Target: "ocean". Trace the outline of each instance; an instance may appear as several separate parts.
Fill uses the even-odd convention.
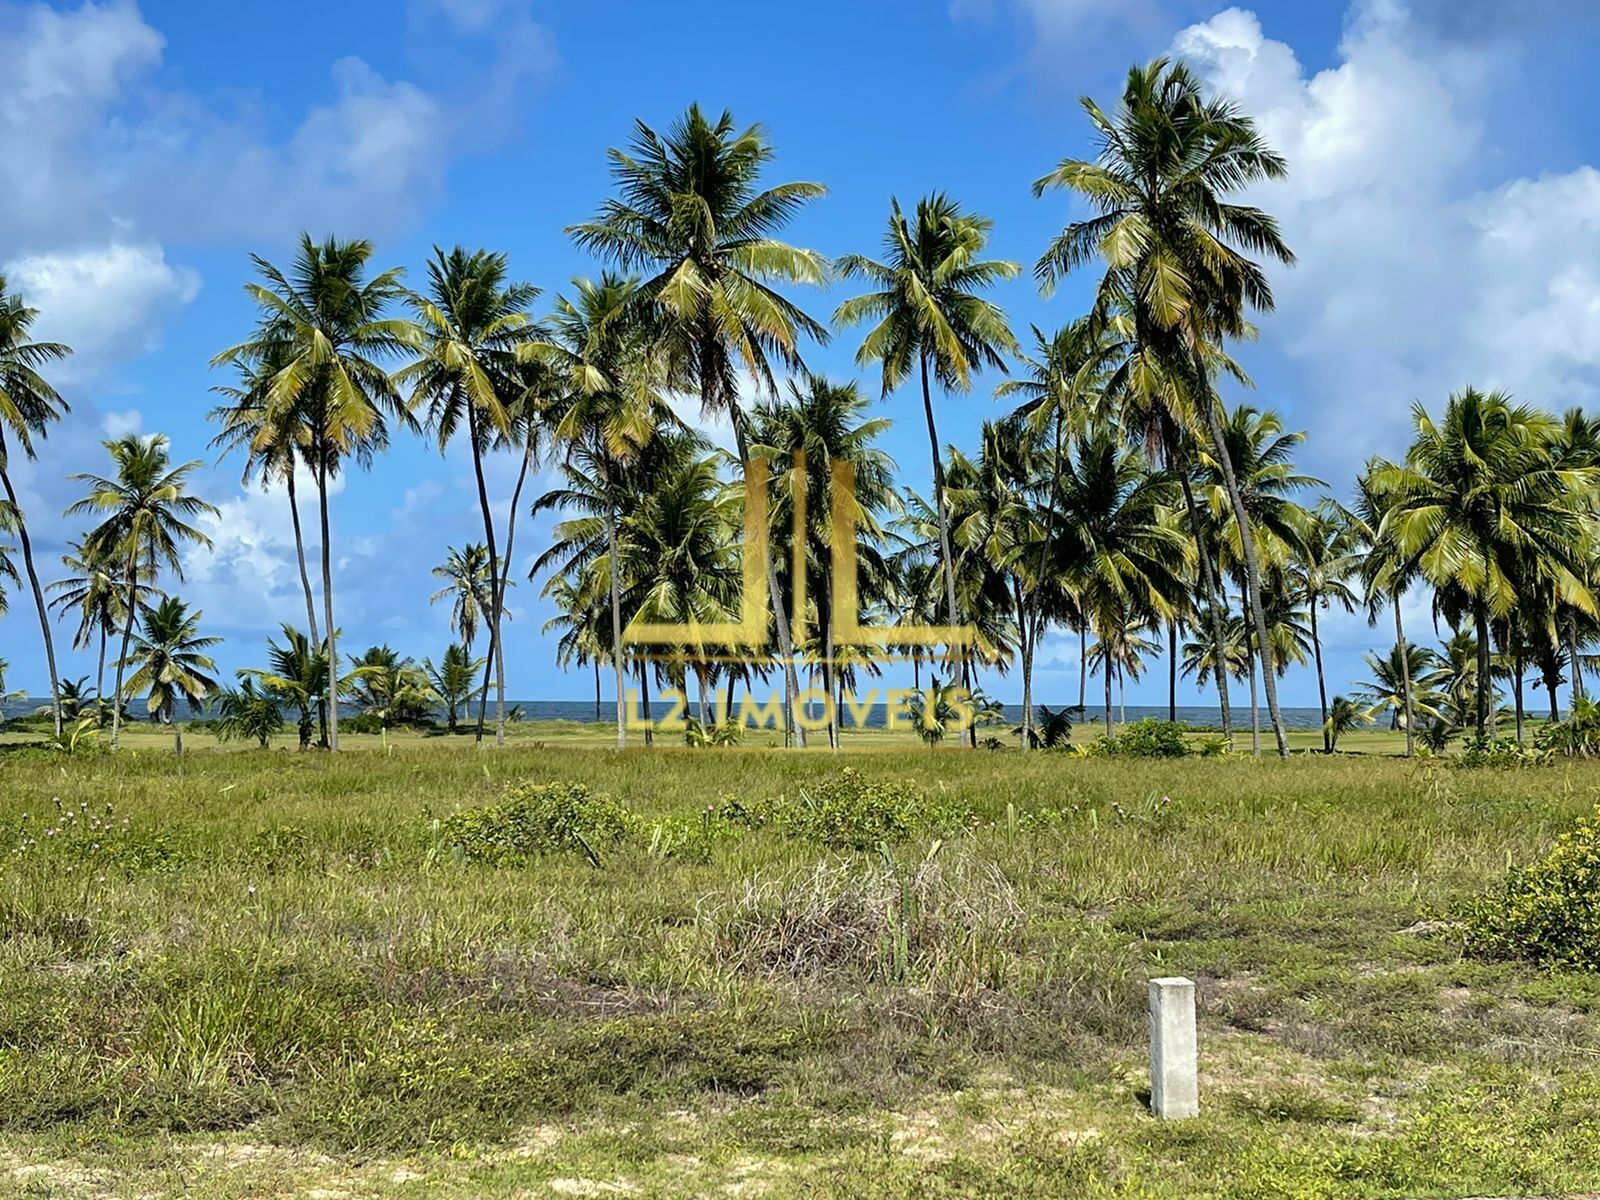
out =
[[[607,724],[615,721],[614,700],[603,700],[597,719],[594,700],[508,700],[508,705],[518,705],[527,720],[560,720]],[[1220,709],[1214,706],[1179,704],[1176,711],[1178,721],[1197,728],[1220,728]],[[1285,707],[1282,711],[1286,726],[1292,729],[1318,729],[1321,723],[1317,708]],[[7,718],[25,715],[49,706],[48,698],[29,697],[0,703],[0,714]],[[1126,709],[1127,721],[1151,717],[1166,720],[1168,706],[1130,705]],[[879,702],[868,712],[866,724],[870,729],[885,726],[886,706]],[[1249,731],[1249,710],[1245,707],[1234,709],[1235,728]],[[1091,704],[1078,724],[1099,723],[1103,707]],[[1008,704],[1005,708],[1007,719],[1020,725],[1022,705]],[[355,715],[358,709],[342,703],[341,716]],[[658,720],[666,712],[658,700],[652,713]],[[1264,707],[1261,714],[1263,728],[1270,728]],[[130,707],[137,717],[142,711],[137,703]],[[847,714],[846,722],[853,725],[855,720]],[[491,696],[490,715],[492,720],[494,702]],[[1118,709],[1117,720],[1121,724],[1122,714]],[[691,703],[690,715],[698,709]],[[1060,706],[1051,702],[1052,710]]]

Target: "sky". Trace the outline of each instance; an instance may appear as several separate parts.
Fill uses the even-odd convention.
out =
[[[1342,497],[1367,456],[1403,454],[1415,402],[1437,412],[1452,389],[1499,386],[1549,409],[1594,405],[1600,367],[1600,85],[1587,60],[1600,25],[1594,0],[1269,0],[1231,7],[1191,0],[884,0],[739,7],[696,0],[578,5],[522,0],[283,1],[264,10],[188,0],[0,6],[0,271],[41,314],[34,333],[77,348],[53,377],[73,408],[31,461],[11,462],[45,579],[80,525],[60,514],[84,490],[71,473],[106,470],[105,437],[164,432],[178,460],[202,459],[195,487],[221,509],[173,590],[202,611],[223,673],[260,662],[266,637],[303,610],[284,496],[240,486],[241,461],[216,462],[205,417],[224,378],[207,361],[251,329],[250,253],[286,263],[300,231],[374,239],[378,266],[406,266],[414,283],[433,244],[500,249],[548,301],[575,276],[597,271],[562,233],[609,193],[605,149],[626,143],[634,119],[664,127],[692,101],[767,126],[778,153],[771,180],[808,179],[830,189],[792,224],[788,239],[831,256],[876,249],[891,195],[907,203],[936,188],[995,219],[992,254],[1030,265],[1076,211],[1060,193],[1035,200],[1030,185],[1062,159],[1091,152],[1080,95],[1113,104],[1128,65],[1165,53],[1182,57],[1253,115],[1292,173],[1249,197],[1279,216],[1298,264],[1272,270],[1278,305],[1238,354],[1256,386],[1226,399],[1275,409],[1307,438],[1299,464]],[[368,473],[349,473],[332,503],[337,615],[347,651],[380,642],[436,659],[449,640],[448,605],[427,603],[447,547],[482,537],[468,457],[403,435]],[[563,675],[540,628],[553,612],[526,581],[513,593],[508,692],[517,698],[585,698],[594,686],[586,673]],[[1088,275],[1043,299],[1025,274],[996,292],[1019,335],[1064,324],[1087,307]],[[10,687],[48,691],[34,610],[24,591],[0,622]],[[1324,622],[1331,692],[1369,675],[1361,659],[1392,627],[1334,613]],[[895,422],[884,441],[909,485],[927,489],[927,445],[915,396],[901,393],[875,409]],[[937,402],[942,439],[972,448],[981,421],[1001,414],[992,376]],[[1076,638],[1056,637],[1041,653],[1035,696],[1057,704],[1077,695]],[[810,369],[878,388],[855,364],[850,332],[805,352]],[[518,529],[516,580],[550,536],[544,519]],[[1315,704],[1314,676],[1297,669],[1280,686],[1285,705]],[[821,318],[850,292],[839,285],[794,296]],[[1128,701],[1164,703],[1165,669],[1155,665]],[[489,482],[504,516],[515,464],[494,461]],[[63,628],[57,640],[68,677],[93,671]],[[1433,641],[1425,598],[1407,601],[1409,630]],[[1016,676],[985,682],[1002,700],[1021,698]],[[1184,682],[1179,703],[1210,700]]]

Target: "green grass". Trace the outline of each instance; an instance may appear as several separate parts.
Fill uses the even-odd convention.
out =
[[[923,749],[886,733],[854,738],[851,753],[668,749],[602,752],[603,729],[523,727],[505,752],[476,752],[467,738],[351,738],[346,756],[199,748],[178,763],[160,736],[139,728],[117,758],[0,747],[0,1194],[233,1197],[316,1192],[331,1196],[764,1195],[783,1197],[1058,1195],[1313,1197],[1576,1193],[1600,1190],[1600,981],[1466,960],[1440,915],[1538,853],[1600,795],[1600,765],[1489,772],[1405,763],[1374,733],[1364,755],[1154,762]],[[828,851],[773,824],[734,827],[668,854],[654,827],[695,828],[727,796],[758,810],[834,776],[846,765],[976,814],[974,829],[861,853]],[[636,832],[618,846],[497,867],[457,862],[432,822],[524,782],[580,782],[625,804]],[[1144,980],[1180,972],[1200,982],[1203,1116],[1163,1125],[1144,1113]],[[60,799],[76,830],[39,840]]]

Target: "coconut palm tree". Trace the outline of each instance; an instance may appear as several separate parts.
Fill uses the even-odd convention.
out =
[[[1058,480],[1061,543],[1054,553],[1056,566],[1098,642],[1109,647],[1124,642],[1130,629],[1147,620],[1165,621],[1173,612],[1184,589],[1186,542],[1171,518],[1171,506],[1178,496],[1169,476],[1151,472],[1141,453],[1119,445],[1115,430],[1101,426],[1068,459]],[[1110,712],[1112,684],[1109,670],[1105,682],[1108,736],[1112,731]]]
[[[411,657],[400,657],[398,652],[385,645],[369,647],[361,656],[349,655],[350,672],[341,683],[363,712],[378,716],[385,731],[397,723],[419,720],[426,715],[428,697],[426,676]]]
[[[233,450],[242,450],[246,456],[240,484],[247,487],[258,479],[263,487],[279,481],[285,487],[296,551],[296,559],[312,640],[317,640],[316,604],[309,573],[298,498],[297,471],[302,462],[306,431],[299,411],[288,407],[269,408],[268,395],[273,379],[283,365],[287,349],[282,346],[267,359],[254,362],[238,361],[239,385],[214,387],[212,391],[227,397],[229,402],[211,410],[207,418],[223,426],[209,444],[220,451],[219,460]],[[276,428],[268,428],[269,420],[277,423]]]
[[[35,567],[26,516],[20,504],[10,469],[10,450],[13,443],[29,461],[37,457],[36,441],[45,438],[49,427],[70,410],[67,403],[39,372],[51,364],[66,359],[73,351],[64,344],[31,340],[30,329],[39,312],[8,290],[5,277],[0,274],[0,487],[4,494],[4,517],[0,527],[15,534],[20,544],[24,568],[34,598],[51,688],[54,735],[62,734],[58,681],[51,626],[44,594]]]
[[[438,666],[429,659],[425,659],[422,667],[433,692],[446,710],[447,732],[456,734],[458,726],[458,713],[476,691],[479,672],[485,667],[487,658],[474,659],[467,643],[457,643],[447,647]]]
[[[1355,701],[1341,695],[1334,698],[1323,721],[1323,730],[1326,748],[1325,753],[1331,754],[1335,752],[1339,737],[1356,729],[1374,723],[1373,709],[1361,705]]]
[[[134,673],[118,696],[145,693],[147,710],[153,719],[173,729],[175,753],[183,754],[182,726],[174,720],[177,701],[184,698],[195,709],[217,688],[214,661],[203,652],[223,639],[198,635],[202,611],[191,612],[179,598],[165,595],[156,606],[143,606],[140,627],[131,647],[117,663],[118,677],[130,666]],[[114,718],[114,740],[118,727]]]
[[[124,671],[129,662],[129,644],[142,589],[154,589],[163,565],[180,581],[184,580],[180,550],[185,545],[212,546],[209,537],[189,523],[202,515],[220,515],[215,506],[187,492],[189,477],[202,464],[197,460],[173,467],[165,436],[143,437],[132,435],[104,443],[113,460],[116,476],[108,478],[87,473],[75,474],[69,478],[89,485],[88,495],[68,508],[67,515],[95,515],[101,520],[82,543],[90,558],[111,558],[123,563],[122,631],[112,699],[112,750],[118,750],[122,707],[129,694],[124,687]]]
[[[729,111],[714,121],[693,104],[663,135],[638,121],[629,149],[608,151],[618,195],[604,202],[593,220],[568,229],[579,247],[627,270],[645,273],[638,293],[657,325],[673,377],[694,387],[705,413],[729,416],[741,461],[749,462],[750,432],[737,381],[741,368],[770,394],[776,391],[772,360],[792,370],[801,369],[800,338],[826,341],[827,331],[775,288],[782,284],[822,284],[828,267],[820,254],[785,244],[776,236],[807,203],[825,193],[820,183],[788,182],[763,189],[760,178],[774,157],[774,149],[760,124],[738,130]],[[786,606],[769,547],[764,565],[790,710],[799,688]],[[804,745],[804,730],[796,729],[797,743]]]
[[[553,345],[546,355],[560,390],[552,418],[552,435],[572,453],[579,450],[598,470],[603,492],[608,556],[615,562],[620,511],[627,497],[619,488],[621,474],[662,427],[677,424],[661,390],[667,382],[667,359],[657,348],[661,335],[655,311],[638,303],[643,294],[636,280],[607,273],[597,282],[575,277],[573,297],[558,296],[552,318]],[[611,657],[615,674],[617,745],[625,749],[627,737],[620,574],[608,571]]]
[[[225,741],[235,738],[254,738],[260,749],[268,749],[271,737],[282,730],[284,722],[277,700],[268,692],[259,690],[253,677],[243,677],[237,689],[226,689],[221,694],[218,706],[218,719],[215,726],[218,738]]]
[[[507,255],[481,250],[470,252],[459,246],[448,253],[436,246],[428,265],[427,294],[410,297],[415,319],[410,337],[419,348],[419,358],[395,374],[396,385],[411,387],[410,407],[426,411],[428,427],[436,434],[441,454],[457,432],[465,431],[473,465],[488,558],[490,604],[486,613],[496,694],[496,744],[503,747],[505,735],[505,680],[503,640],[498,602],[502,564],[482,462],[493,441],[506,442],[516,432],[516,405],[524,389],[523,370],[542,334],[529,310],[540,292],[530,284],[509,281]]]
[[[329,662],[338,662],[334,616],[329,499],[329,483],[351,457],[363,465],[387,445],[387,418],[416,425],[380,361],[403,352],[416,341],[411,323],[385,317],[386,310],[405,295],[398,268],[368,276],[373,249],[370,241],[329,238],[319,244],[303,233],[293,265],[287,274],[259,255],[251,258],[263,282],[245,285],[262,314],[253,337],[217,354],[211,365],[237,365],[254,372],[271,369],[260,432],[251,448],[260,454],[273,439],[293,440],[316,478],[319,506],[323,608]],[[336,678],[329,672],[327,712],[337,713]],[[338,751],[337,719],[329,727],[329,749]]]
[[[1373,678],[1356,683],[1357,694],[1375,711],[1390,711],[1390,729],[1399,729],[1406,723],[1420,719],[1430,722],[1440,717],[1443,697],[1438,690],[1440,675],[1437,657],[1433,651],[1414,643],[1404,646],[1397,644],[1381,655],[1373,651],[1364,658]]]
[[[1259,654],[1266,656],[1269,638],[1260,591],[1261,565],[1225,441],[1222,405],[1213,388],[1216,345],[1249,333],[1248,309],[1270,310],[1273,300],[1269,282],[1252,254],[1290,263],[1294,260],[1272,216],[1227,197],[1288,172],[1284,160],[1266,145],[1249,117],[1230,101],[1205,96],[1200,78],[1185,66],[1160,59],[1130,70],[1118,110],[1111,116],[1086,97],[1082,102],[1100,147],[1096,161],[1069,159],[1034,184],[1036,196],[1053,189],[1069,189],[1088,201],[1095,214],[1068,226],[1039,259],[1035,275],[1048,294],[1065,274],[1098,257],[1106,264],[1095,304],[1097,319],[1109,322],[1120,309],[1131,308],[1133,335],[1163,374],[1183,385],[1160,389],[1159,399],[1177,429],[1205,433],[1219,468],[1239,527],[1246,588]],[[1267,700],[1280,756],[1288,757],[1288,742],[1277,700],[1274,669],[1262,658]]]
[[[449,547],[445,562],[431,569],[435,578],[446,581],[446,585],[430,596],[430,605],[446,599],[451,601],[450,627],[460,638],[469,651],[474,643],[480,622],[489,606],[490,571],[488,550],[482,543],[468,543],[462,548]]]
[[[845,327],[873,322],[856,355],[858,365],[881,364],[882,394],[887,397],[915,373],[920,384],[930,449],[934,502],[944,576],[947,624],[958,626],[957,590],[942,458],[931,391],[934,380],[946,391],[969,392],[973,376],[987,366],[1006,371],[1006,357],[1019,349],[1001,308],[978,294],[1021,273],[1019,263],[981,259],[994,223],[986,215],[964,212],[952,198],[939,192],[921,199],[909,220],[893,197],[881,260],[850,254],[837,261],[838,272],[846,279],[863,279],[875,290],[841,303],[834,315],[834,324]]]
[[[1331,499],[1323,499],[1302,523],[1296,547],[1297,559],[1291,571],[1296,598],[1305,602],[1317,678],[1320,714],[1324,731],[1324,752],[1333,753],[1335,737],[1328,730],[1329,712],[1319,619],[1319,611],[1335,606],[1352,613],[1358,603],[1358,597],[1350,582],[1359,569],[1356,534],[1347,513]]]
[[[1397,560],[1439,589],[1458,595],[1474,621],[1479,655],[1476,721],[1478,735],[1487,737],[1490,705],[1490,625],[1503,619],[1541,587],[1549,587],[1561,601],[1589,614],[1597,611],[1581,550],[1588,542],[1585,529],[1600,476],[1595,467],[1570,465],[1553,453],[1560,426],[1553,418],[1513,402],[1504,392],[1483,393],[1471,388],[1450,396],[1442,420],[1436,423],[1419,404],[1412,410],[1417,434],[1403,464],[1382,466],[1372,476],[1373,485],[1388,501],[1380,532],[1393,539]]]
[[[69,553],[62,556],[62,563],[71,573],[68,577],[48,584],[48,590],[56,594],[50,605],[62,616],[71,611],[77,613],[78,623],[72,644],[74,649],[81,652],[98,643],[95,694],[104,696],[104,678],[108,641],[121,627],[126,588],[121,561],[102,552],[95,552],[85,540],[71,544]],[[139,585],[135,601],[141,606],[149,600],[151,590],[148,585]]]
[[[239,677],[245,681],[255,681],[276,700],[294,707],[298,714],[297,725],[300,751],[310,748],[313,731],[319,718],[326,724],[326,698],[329,694],[328,665],[324,645],[310,639],[306,633],[286,624],[281,627],[284,639],[284,645],[268,639],[268,667],[240,670]]]

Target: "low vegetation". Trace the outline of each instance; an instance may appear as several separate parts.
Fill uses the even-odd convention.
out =
[[[194,748],[180,761],[138,730],[119,757],[7,748],[0,808],[0,1182],[51,1194],[243,1196],[320,1189],[354,1196],[599,1194],[938,1195],[1366,1196],[1564,1193],[1600,1189],[1592,1046],[1600,1032],[1600,985],[1569,940],[1506,924],[1497,943],[1468,917],[1502,894],[1507,862],[1540,864],[1511,885],[1578,897],[1594,834],[1573,824],[1595,808],[1600,766],[1571,761],[1534,772],[1460,769],[1381,758],[1302,756],[1288,763],[946,751],[780,754],[759,747],[608,754],[536,744],[551,733],[529,727],[496,755],[419,739],[340,756]],[[1178,972],[1199,981],[1204,1110],[1197,1122],[1162,1126],[1144,1113],[1144,980]],[[1545,945],[1530,963],[1508,951]]]

